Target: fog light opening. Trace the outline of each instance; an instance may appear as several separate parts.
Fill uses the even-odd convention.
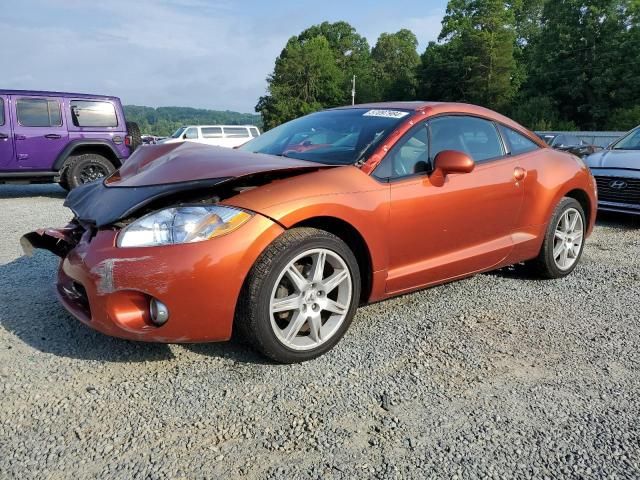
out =
[[[168,321],[169,317],[169,311],[166,305],[154,298],[151,298],[149,306],[150,318],[154,325],[158,326],[162,326]]]

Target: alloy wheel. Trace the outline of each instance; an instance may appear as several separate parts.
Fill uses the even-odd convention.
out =
[[[556,226],[554,237],[553,257],[556,265],[560,270],[568,270],[575,264],[579,257],[584,239],[584,224],[581,213],[574,208],[568,208],[561,216]]]
[[[89,183],[98,179],[107,176],[108,172],[105,168],[100,165],[95,164],[91,164],[84,167],[80,172],[79,176],[81,184]]]
[[[269,311],[272,329],[280,343],[293,350],[308,350],[315,349],[329,340],[339,329],[347,317],[353,294],[352,276],[344,260],[336,253],[328,249],[316,248],[301,253],[288,263],[279,275],[272,292],[270,300]]]

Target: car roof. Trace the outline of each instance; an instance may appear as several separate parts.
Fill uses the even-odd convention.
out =
[[[424,109],[431,106],[442,104],[442,102],[411,101],[410,101],[395,101],[391,102],[378,102],[359,104],[338,107],[334,108],[338,110],[343,109],[362,108],[381,109],[395,109],[417,111]]]
[[[511,120],[492,110],[479,106],[471,104],[455,102],[416,101],[395,101],[393,102],[380,102],[360,104],[338,107],[336,109],[368,108],[373,109],[394,109],[414,111],[417,112],[430,110],[436,113],[442,112],[463,113],[476,114],[482,116],[486,116],[501,121],[512,122]]]
[[[396,101],[392,102],[383,102],[359,104],[339,107],[335,110],[360,108],[377,109],[390,109],[407,110],[430,115],[447,114],[447,113],[458,114],[475,115],[487,118],[500,123],[524,134],[541,147],[548,147],[544,141],[530,130],[507,117],[492,110],[479,106],[465,103],[449,102],[421,101]]]
[[[22,90],[0,89],[0,94],[7,95],[41,96],[58,97],[88,98],[101,98],[106,99],[119,100],[119,98],[114,96],[100,95],[66,92],[49,91],[27,90]]]

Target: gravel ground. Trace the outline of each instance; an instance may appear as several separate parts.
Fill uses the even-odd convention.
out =
[[[640,221],[619,216],[601,218],[575,274],[561,281],[537,281],[512,270],[486,274],[361,309],[348,333],[336,349],[316,361],[294,366],[271,365],[246,347],[235,343],[179,346],[134,343],[105,337],[79,324],[57,304],[52,287],[57,263],[54,256],[42,251],[31,258],[20,257],[19,235],[36,227],[64,225],[71,215],[62,206],[63,192],[56,186],[0,186],[0,477],[7,478],[354,478],[559,478],[640,478]]]

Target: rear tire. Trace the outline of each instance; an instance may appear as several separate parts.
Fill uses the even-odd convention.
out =
[[[554,211],[548,226],[542,247],[537,258],[527,263],[534,273],[542,278],[555,279],[567,276],[575,269],[581,257],[584,247],[587,225],[584,211],[579,202],[572,198],[564,197],[559,203]]]
[[[334,235],[325,231],[311,228],[296,228],[286,232],[273,242],[262,254],[251,269],[241,292],[236,310],[235,325],[243,337],[256,349],[269,358],[281,363],[293,363],[307,361],[324,354],[336,345],[349,327],[359,303],[361,285],[359,269],[354,254],[344,242]]]
[[[60,183],[63,188],[73,189],[79,186],[111,175],[116,169],[112,162],[101,155],[93,153],[88,153],[75,156],[69,158],[67,166],[65,166]]]

